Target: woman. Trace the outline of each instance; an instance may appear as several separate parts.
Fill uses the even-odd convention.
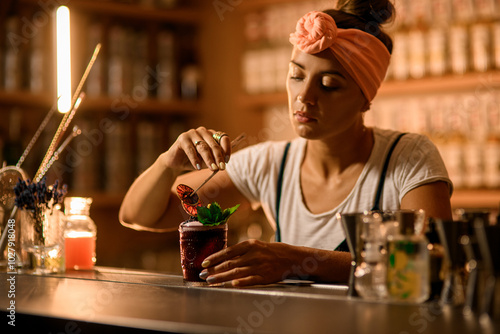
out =
[[[283,142],[266,142],[244,149],[231,156],[230,138],[226,135],[214,141],[214,131],[202,127],[182,133],[173,145],[146,171],[134,182],[125,198],[120,211],[120,220],[124,225],[137,229],[162,231],[175,230],[184,218],[174,190],[179,183],[197,186],[216,169],[227,170],[216,174],[210,183],[217,186],[218,194],[207,193],[208,185],[200,190],[200,196],[218,201],[223,208],[239,204],[256,207],[260,205],[282,241],[270,243],[253,240],[245,241],[210,256],[202,263],[206,269],[199,275],[210,283],[228,282],[235,286],[273,283],[292,276],[326,282],[343,282],[347,281],[350,265],[350,253],[335,250],[344,240],[343,230],[334,217],[337,212],[359,212],[372,209],[424,209],[429,217],[451,219],[450,198],[452,186],[436,147],[425,136],[406,133],[402,138],[398,132],[365,127],[363,118],[385,75],[392,50],[392,41],[378,26],[392,17],[393,7],[388,0],[341,1],[337,10],[309,13],[299,20],[296,32],[289,37],[293,47],[287,81],[288,102],[291,123],[299,138],[292,141],[289,147]],[[381,176],[386,159],[388,163],[385,177]],[[386,181],[378,192],[380,179]],[[181,175],[185,170],[201,170]],[[381,199],[374,199],[377,192]]]

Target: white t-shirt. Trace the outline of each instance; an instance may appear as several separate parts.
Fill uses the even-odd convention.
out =
[[[345,238],[341,225],[336,218],[336,213],[354,213],[372,209],[381,172],[390,147],[400,132],[374,128],[374,146],[370,157],[350,194],[336,207],[324,213],[314,214],[309,211],[303,200],[300,179],[300,167],[304,157],[307,140],[299,138],[293,140],[289,150],[284,171],[280,210],[280,219],[281,241],[290,244],[332,250],[336,248]],[[402,137],[394,150],[388,167],[380,205],[381,210],[396,210],[400,208],[401,200],[407,192],[424,184],[437,181],[447,182],[452,193],[452,185],[441,157],[435,145],[424,135],[409,133]],[[255,209],[261,206],[271,225],[275,228],[277,184],[280,167],[286,143],[287,142],[265,142],[244,149],[233,154],[227,166],[227,172],[233,183],[252,204]]]

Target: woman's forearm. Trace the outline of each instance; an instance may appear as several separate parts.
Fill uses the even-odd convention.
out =
[[[144,172],[135,180],[125,196],[120,209],[119,216],[120,221],[125,225],[136,229],[151,228],[158,222],[163,215],[169,204],[171,188],[180,172],[168,167],[164,162],[165,157],[163,153],[155,162],[155,163]]]
[[[278,242],[265,242],[258,240],[248,240],[229,247],[207,257],[202,265],[206,268],[200,276],[211,284],[230,282],[235,286],[244,286],[275,283],[285,279],[303,279],[329,283],[348,283],[350,269],[351,257],[350,253],[317,249],[309,247],[296,246]]]
[[[298,247],[293,261],[294,263],[284,274],[286,278],[292,278],[309,279],[317,282],[338,283],[344,283],[348,282],[351,262],[351,257],[350,253],[324,250],[305,247]]]

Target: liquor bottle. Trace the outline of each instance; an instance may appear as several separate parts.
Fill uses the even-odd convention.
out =
[[[157,86],[156,91],[157,98],[164,101],[173,100],[177,96],[176,87],[177,74],[176,72],[175,55],[176,51],[175,46],[175,41],[174,34],[170,31],[164,30],[159,33],[157,38],[158,48],[158,63],[156,77]]]
[[[390,300],[412,303],[420,303],[425,301],[429,298],[430,292],[430,276],[429,271],[430,262],[428,246],[429,242],[423,234],[416,234],[414,226],[416,214],[408,210],[397,213],[397,217],[400,227],[400,233],[388,238],[388,249],[387,284],[387,293]]]
[[[356,291],[362,298],[373,300],[385,299],[387,295],[386,286],[386,256],[384,250],[385,239],[382,233],[382,216],[378,213],[367,213],[362,216],[359,227],[360,234],[358,237],[360,241],[360,262],[356,268],[354,275],[355,276],[354,283]]]
[[[472,58],[472,66],[475,71],[480,72],[484,72],[490,69],[491,57],[490,47],[491,33],[489,24],[478,24],[473,25],[470,29],[470,39]]]
[[[3,88],[7,91],[15,91],[21,89],[21,72],[22,74],[20,52],[21,47],[18,41],[18,32],[20,21],[17,17],[11,17],[6,19],[5,24],[5,46],[3,64]]]
[[[466,73],[469,69],[469,43],[468,45],[469,38],[468,34],[467,27],[463,25],[454,25],[449,28],[449,44],[451,73],[460,75]]]
[[[0,161],[0,165],[4,162],[10,166],[16,165],[23,152],[23,144],[21,138],[21,127],[22,113],[19,109],[15,108],[10,111],[9,120],[8,137],[4,144],[2,155],[4,160]]]

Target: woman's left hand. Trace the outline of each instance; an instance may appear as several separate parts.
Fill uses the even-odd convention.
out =
[[[243,286],[267,284],[279,282],[292,273],[293,263],[290,252],[291,246],[283,243],[270,243],[257,240],[247,240],[218,252],[213,254],[206,258],[202,265],[206,268],[201,272],[200,277],[204,279],[210,284],[229,282],[234,286]]]

